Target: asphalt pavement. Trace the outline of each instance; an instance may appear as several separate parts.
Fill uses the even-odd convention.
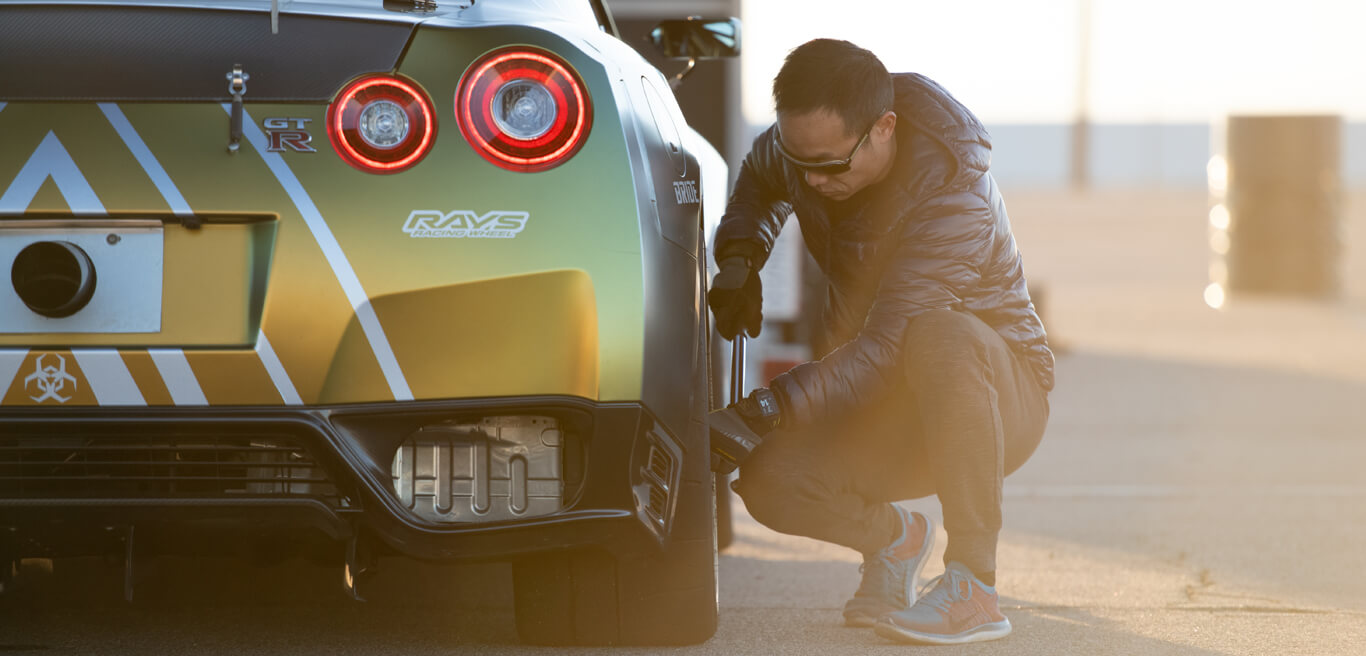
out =
[[[858,557],[842,548],[771,532],[740,513],[736,543],[721,557],[720,628],[704,645],[673,650],[623,649],[614,653],[753,654],[1294,654],[1366,655],[1366,274],[1366,203],[1353,196],[1345,222],[1344,295],[1335,302],[1236,297],[1220,311],[1202,302],[1209,260],[1202,192],[1006,193],[1032,281],[1047,291],[1044,313],[1060,356],[1049,431],[1032,461],[1007,481],[997,585],[1015,633],[1001,642],[946,648],[896,646],[864,630],[842,628],[839,609],[858,582]],[[54,570],[44,591],[24,606],[0,606],[0,653],[520,654],[544,651],[517,645],[506,565],[439,567],[387,562],[369,605],[341,600],[336,571],[297,563],[264,568],[167,562],[148,575],[149,603],[127,606],[118,601],[118,573],[95,565]],[[939,518],[938,503],[926,498],[905,503]],[[924,576],[940,574],[937,554]]]

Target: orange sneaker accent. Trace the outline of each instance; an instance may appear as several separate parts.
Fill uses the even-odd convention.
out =
[[[903,521],[902,528],[903,532],[902,539],[900,539],[891,546],[891,556],[901,560],[910,560],[916,557],[921,551],[929,525],[928,519],[921,513],[907,513],[903,518],[910,519],[909,523]]]

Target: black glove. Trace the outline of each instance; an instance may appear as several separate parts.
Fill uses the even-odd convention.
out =
[[[720,270],[713,279],[711,288],[708,294],[708,304],[714,314],[718,333],[727,340],[732,340],[743,326],[751,337],[758,337],[762,322],[762,287],[758,272],[751,267],[748,259],[742,256],[731,256],[719,261]]]
[[[749,396],[726,408],[709,413],[709,423],[711,436],[712,468],[717,473],[728,474],[741,464],[762,441],[763,437],[780,424],[781,414],[779,404],[774,394],[766,388],[757,388]]]

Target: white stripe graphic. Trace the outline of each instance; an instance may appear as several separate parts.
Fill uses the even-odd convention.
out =
[[[258,355],[268,374],[272,380],[286,405],[302,405],[302,400],[282,364],[278,358],[264,332],[260,331],[258,338],[256,348]]]
[[[0,212],[21,213],[26,211],[42,185],[48,177],[52,178],[74,214],[81,215],[102,215],[106,210],[54,132],[50,131],[33,153],[0,199]]]
[[[112,103],[99,103],[100,108],[129,149],[165,199],[174,214],[178,216],[189,216],[193,214],[188,204],[171,180],[169,176],[116,104]]]
[[[12,384],[29,351],[24,349],[16,350],[0,350],[0,403],[2,403],[5,395]],[[1,108],[4,103],[0,103]]]
[[[191,216],[193,212],[182,195],[118,106],[113,103],[99,103],[99,107],[169,205],[173,213],[179,216]],[[208,405],[207,400],[182,349],[149,349],[149,353],[176,405]]]
[[[4,111],[3,110],[7,104],[6,102],[0,102],[0,111]]]
[[[413,396],[380,323],[358,278],[328,225],[306,191],[279,154],[267,151],[264,134],[244,110],[244,135],[263,159],[297,207],[335,274],[353,308],[396,400],[412,400]],[[231,115],[231,105],[224,103],[223,108]]]
[[[147,405],[137,385],[118,351],[113,349],[72,350],[72,352],[100,406],[118,405],[129,406],[142,406]]]
[[[149,349],[148,351],[176,405],[208,405],[207,400],[182,349]]]
[[[100,103],[100,108],[153,182],[175,214],[179,216],[192,216],[193,211],[170,177],[115,103]],[[208,405],[207,401],[182,349],[156,349],[149,351],[176,405]],[[295,404],[302,404],[287,373],[269,345],[262,328],[258,336],[269,354],[269,363],[263,356],[262,361],[284,399],[296,399]]]

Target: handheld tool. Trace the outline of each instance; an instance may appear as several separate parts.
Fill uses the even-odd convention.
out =
[[[732,407],[709,413],[710,437],[713,471],[719,474],[730,474],[761,443],[762,438],[751,429]],[[730,388],[730,404],[734,405],[744,398],[744,363],[747,337],[741,331],[732,341],[732,354]]]

